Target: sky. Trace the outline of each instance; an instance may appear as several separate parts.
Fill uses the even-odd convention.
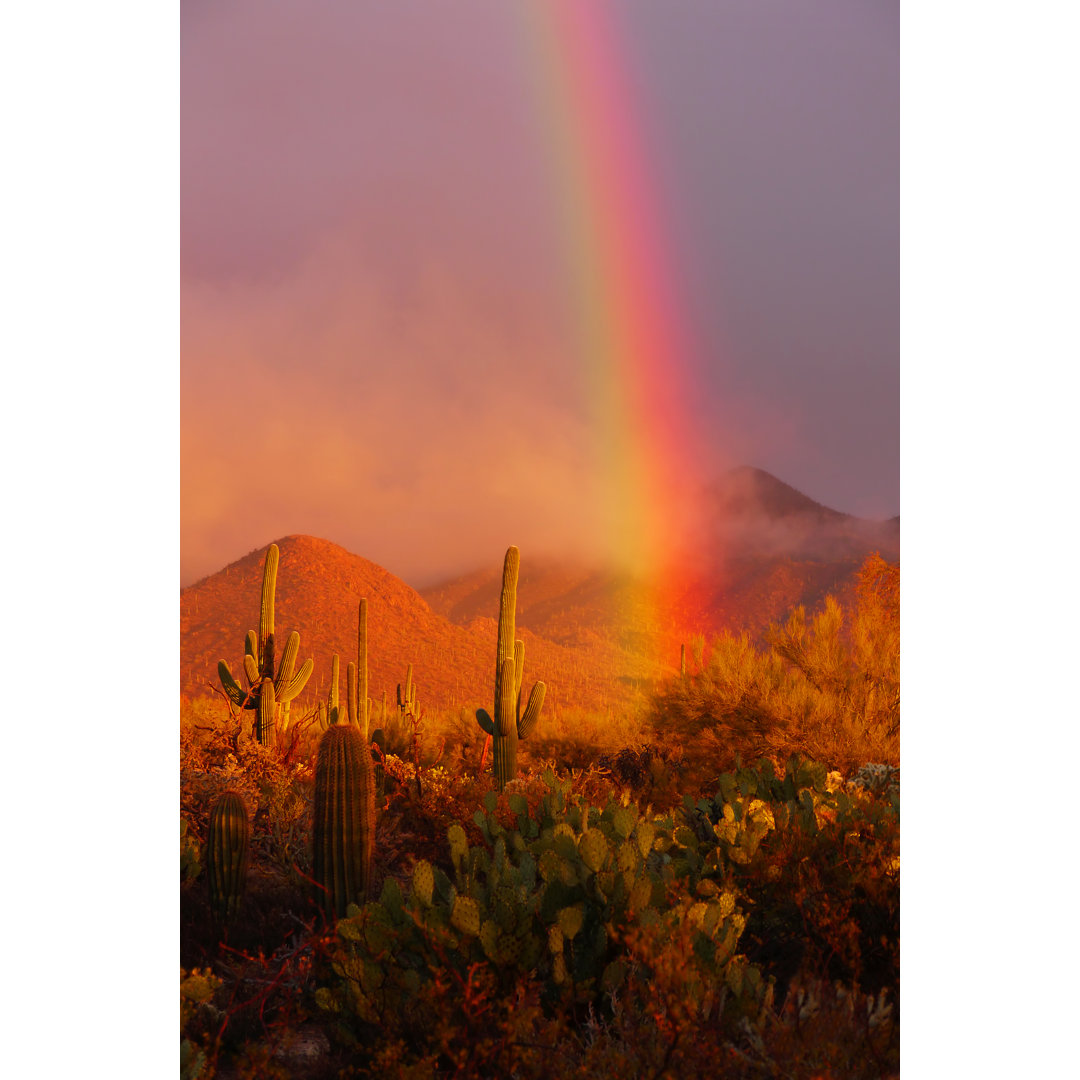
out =
[[[829,507],[870,518],[900,513],[899,3],[823,0],[811,5],[719,0],[569,4],[491,0],[293,3],[182,0],[180,29],[181,365],[181,584],[185,586],[278,537],[303,532],[334,541],[420,586],[499,559],[509,542],[535,553],[651,557],[628,541],[676,518],[708,478],[733,465],[756,464]]]

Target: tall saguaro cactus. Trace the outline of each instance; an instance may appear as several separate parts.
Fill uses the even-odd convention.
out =
[[[356,664],[349,663],[347,670],[347,704],[350,722],[359,728],[366,741],[369,737],[369,729],[371,709],[371,701],[368,695],[367,605],[367,598],[360,598],[358,613],[357,658]]]
[[[314,664],[310,657],[297,671],[295,667],[299,646],[299,633],[294,631],[290,633],[275,672],[274,609],[279,550],[276,544],[270,544],[265,558],[260,604],[259,630],[248,631],[245,641],[244,673],[249,687],[246,691],[238,684],[225,660],[221,658],[218,665],[219,678],[230,701],[235,705],[259,712],[256,730],[258,741],[265,743],[272,742],[279,718],[283,729],[287,727],[290,702],[302,692],[312,673]]]
[[[516,759],[518,738],[527,738],[538,723],[546,690],[545,682],[539,681],[534,684],[523,713],[521,709],[521,685],[524,662],[524,642],[515,638],[516,595],[521,553],[512,545],[507,551],[504,562],[498,631],[495,685],[494,718],[481,708],[475,714],[482,730],[493,738],[493,772],[499,791],[516,776]]]
[[[314,878],[325,890],[321,900],[328,913],[342,917],[351,902],[364,902],[370,889],[375,830],[375,803],[373,767],[369,749],[358,728],[352,724],[338,724],[328,728],[320,739],[316,769],[313,830]]]
[[[216,801],[211,811],[205,861],[207,866],[211,908],[219,925],[226,925],[238,912],[245,887],[248,857],[249,821],[246,807],[240,795],[234,792],[225,792]]]

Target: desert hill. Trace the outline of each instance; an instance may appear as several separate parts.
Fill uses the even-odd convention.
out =
[[[763,470],[740,466],[721,477],[705,491],[699,533],[689,544],[695,568],[681,595],[670,598],[670,608],[662,614],[674,641],[696,631],[710,636],[725,627],[757,633],[799,604],[818,609],[830,593],[849,600],[857,567],[875,550],[891,561],[899,562],[899,516],[884,522],[859,519],[820,505]],[[522,563],[518,623],[545,639],[572,646],[618,621],[615,616],[646,606],[641,583],[608,570],[553,560],[533,559]],[[498,608],[501,567],[491,567],[419,591],[434,612],[464,626],[483,612]]]
[[[330,542],[308,536],[290,536],[276,541],[280,551],[275,610],[277,636],[296,630],[300,635],[300,659],[315,658],[315,672],[299,703],[312,704],[327,694],[332,654],[339,654],[341,666],[340,690],[343,694],[345,665],[356,658],[356,629],[359,599],[368,598],[369,690],[378,713],[384,692],[391,706],[409,663],[413,664],[420,706],[474,710],[481,705],[490,708],[493,691],[498,599],[467,626],[455,625],[433,611],[417,592],[381,567]],[[241,668],[245,633],[257,625],[265,546],[181,591],[181,693],[192,697],[210,693],[218,686],[217,661],[224,657],[236,674]],[[585,653],[537,638],[525,627],[518,632],[526,644],[525,685],[542,678],[547,684],[552,709],[584,699],[611,703],[625,697],[616,676],[620,661],[617,648],[599,637]],[[638,668],[642,677],[656,673]]]
[[[544,678],[552,708],[581,704],[592,708],[622,705],[678,664],[679,644],[698,632],[709,638],[724,627],[758,634],[799,604],[818,609],[829,592],[850,602],[857,569],[872,551],[899,562],[899,518],[878,522],[861,520],[820,505],[766,472],[746,467],[721,476],[705,493],[699,534],[688,545],[695,555],[682,591],[656,609],[646,584],[609,569],[529,556],[524,550],[518,589],[518,632],[526,643],[526,685]],[[308,536],[289,536],[277,541],[281,553],[276,600],[278,637],[297,629],[301,638],[300,658],[314,657],[316,670],[300,704],[311,704],[326,694],[332,653],[341,656],[343,693],[345,665],[355,654],[358,600],[368,597],[370,693],[379,710],[384,692],[392,705],[408,664],[413,663],[421,706],[469,710],[491,704],[502,561],[419,592],[380,566],[333,543]],[[217,686],[217,661],[224,657],[238,673],[246,631],[256,626],[265,546],[181,591],[181,692],[195,697]]]

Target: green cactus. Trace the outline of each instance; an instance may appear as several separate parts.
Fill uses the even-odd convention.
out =
[[[279,551],[277,544],[270,544],[265,558],[260,604],[259,630],[247,632],[245,643],[244,672],[249,687],[246,691],[240,687],[224,658],[218,661],[219,677],[228,698],[235,706],[259,712],[256,732],[259,742],[272,743],[279,724],[282,731],[288,728],[290,703],[301,693],[310,678],[314,664],[310,658],[296,671],[295,664],[299,648],[299,634],[295,631],[290,633],[275,673],[274,608]],[[270,701],[264,703],[264,690],[271,687]]]
[[[209,886],[211,908],[219,925],[227,925],[238,912],[243,895],[246,879],[250,826],[246,807],[241,796],[234,792],[225,792],[216,801],[211,811],[205,857]]]
[[[338,654],[333,654],[331,665],[331,678],[326,702],[319,702],[319,731],[325,731],[330,727],[338,723],[340,718],[339,687],[339,679],[340,663]]]
[[[398,706],[401,717],[414,717],[418,715],[416,703],[416,690],[413,680],[413,665],[408,663],[405,683],[397,685],[397,696]]]
[[[355,665],[350,664],[347,673],[349,681],[348,686],[347,699],[350,722],[359,727],[366,740],[369,733],[371,709],[371,701],[368,695],[367,598],[360,598],[358,613],[357,660]]]
[[[328,913],[342,918],[350,902],[364,902],[370,888],[375,829],[374,777],[370,751],[356,726],[348,723],[331,726],[321,737],[316,768],[313,839],[315,880],[325,891],[320,898]]]
[[[385,772],[384,761],[386,753],[386,745],[385,734],[383,728],[378,728],[372,734],[371,741],[374,770],[376,794],[377,799],[382,800],[385,795]]]
[[[524,642],[515,639],[516,594],[520,560],[519,548],[511,546],[505,555],[498,627],[494,720],[483,708],[476,711],[477,720],[483,732],[492,736],[493,752],[493,774],[499,791],[516,776],[517,739],[529,736],[539,719],[546,690],[545,682],[539,681],[532,687],[524,713],[521,708],[521,684],[524,662]]]

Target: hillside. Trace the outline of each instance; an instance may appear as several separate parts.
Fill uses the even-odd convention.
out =
[[[356,623],[359,599],[368,598],[370,693],[379,710],[384,691],[390,703],[411,662],[422,706],[445,708],[489,706],[493,687],[498,599],[466,626],[456,625],[434,612],[417,592],[383,568],[328,541],[306,536],[291,536],[276,541],[280,550],[275,619],[279,637],[295,629],[301,635],[300,659],[315,659],[315,673],[300,703],[317,701],[327,691],[332,654],[341,656],[343,693],[345,665],[356,656]],[[265,546],[181,592],[181,693],[190,697],[209,693],[218,686],[217,661],[224,657],[236,673],[242,662],[245,633],[256,626]],[[609,704],[624,700],[630,690],[616,678],[622,666],[617,647],[598,638],[588,650],[574,650],[537,638],[525,627],[519,632],[526,644],[526,682],[545,679],[552,709],[586,699]]]
[[[679,645],[696,632],[711,637],[724,627],[758,634],[799,604],[818,609],[829,592],[849,602],[857,569],[875,549],[890,561],[899,561],[899,517],[886,522],[864,521],[820,505],[764,471],[741,467],[718,479],[706,493],[692,579],[658,611],[644,583],[604,568],[523,556],[518,591],[518,629],[526,644],[526,682],[545,679],[551,709],[586,703],[591,709],[626,705],[678,664]],[[383,568],[328,541],[306,536],[291,536],[277,541],[281,553],[276,602],[278,633],[300,632],[301,658],[314,657],[316,670],[302,704],[326,694],[331,655],[338,653],[342,666],[355,657],[357,607],[362,596],[368,599],[370,693],[378,709],[384,691],[390,703],[411,662],[422,706],[456,709],[490,705],[501,576],[501,562],[418,592]],[[217,661],[224,657],[238,671],[246,633],[257,624],[264,547],[181,591],[181,693],[195,697],[217,686]]]
[[[889,561],[899,562],[899,517],[883,522],[867,521],[827,508],[762,470],[742,466],[721,477],[706,490],[700,532],[691,545],[698,568],[682,595],[671,598],[669,609],[661,613],[673,640],[698,631],[710,636],[723,628],[759,632],[800,604],[817,609],[830,592],[843,601],[850,596],[855,572],[869,554],[877,550]],[[550,560],[532,560],[522,566],[519,624],[549,640],[572,646],[610,629],[618,613],[644,606],[642,583],[603,569]],[[500,567],[491,567],[420,591],[433,611],[460,625],[467,625],[477,614],[497,608],[500,585]]]

